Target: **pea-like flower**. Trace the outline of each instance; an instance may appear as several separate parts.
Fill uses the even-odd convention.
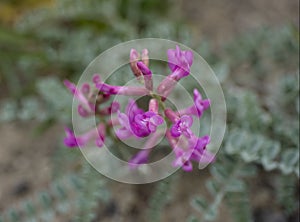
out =
[[[94,113],[95,111],[95,105],[91,102],[89,100],[90,95],[91,97],[90,90],[90,85],[87,83],[83,84],[79,91],[79,88],[78,90],[75,84],[67,80],[65,80],[64,83],[65,85],[74,96],[79,102],[78,109],[79,114],[84,117],[85,117]]]
[[[189,75],[191,66],[192,66],[193,60],[193,55],[192,51],[184,51],[180,49],[178,45],[177,44],[176,49],[170,49],[167,51],[168,59],[168,63],[169,67],[172,72],[171,76],[172,76],[174,80],[178,80],[177,81],[186,76]]]
[[[130,67],[133,74],[139,81],[137,86],[122,86],[112,85],[104,82],[99,74],[95,74],[90,81],[94,84],[86,83],[77,88],[74,84],[66,80],[63,82],[79,103],[77,111],[82,118],[86,118],[92,116],[96,116],[97,125],[83,134],[75,135],[73,131],[68,128],[65,129],[66,136],[64,139],[64,144],[69,147],[84,147],[93,142],[98,147],[104,146],[106,135],[112,137],[117,144],[118,140],[125,140],[131,138],[138,140],[143,141],[142,150],[133,155],[128,157],[128,164],[131,169],[135,169],[149,161],[156,142],[159,141],[159,136],[165,136],[175,156],[174,160],[171,164],[175,167],[180,167],[185,171],[191,171],[193,168],[193,162],[200,163],[208,163],[214,160],[214,155],[207,148],[211,138],[207,135],[199,137],[192,132],[193,118],[200,118],[210,105],[210,99],[203,99],[199,91],[194,88],[194,102],[188,107],[178,111],[171,109],[165,101],[176,85],[182,78],[187,77],[190,73],[193,62],[193,54],[190,50],[185,51],[176,46],[175,49],[170,49],[167,51],[168,63],[171,73],[156,86],[158,95],[155,94],[153,79],[153,74],[149,65],[149,59],[148,50],[144,49],[140,55],[137,50],[131,49],[129,57]],[[139,107],[135,100],[136,96],[140,97],[145,96],[150,97],[148,108],[143,109]],[[127,105],[123,108],[118,101],[110,99],[114,98],[117,99],[116,95],[129,96]],[[167,128],[164,132],[161,126],[164,122]]]
[[[183,78],[189,75],[190,73],[190,69],[192,65],[193,61],[193,55],[192,51],[184,51],[179,48],[179,46],[176,46],[176,49],[169,49],[167,53],[168,57],[168,64],[170,69],[172,73],[165,78],[159,85],[157,88],[158,93],[164,96],[164,99],[170,94],[178,81]]]
[[[148,136],[152,133],[156,131],[157,126],[161,125],[164,121],[162,117],[158,114],[152,111],[150,111],[144,112],[143,110],[139,109],[137,105],[134,100],[129,100],[125,113],[120,113],[120,111],[118,115],[119,121],[122,127],[116,132],[118,137],[121,139],[127,138],[131,136],[143,137],[147,137]]]
[[[179,111],[178,112],[179,115],[192,115],[200,117],[203,115],[204,111],[208,109],[210,106],[210,100],[208,99],[202,99],[202,95],[200,93],[197,89],[194,89],[194,104],[191,106]]]
[[[93,139],[97,147],[102,147],[105,139],[105,128],[104,124],[98,124],[100,125],[96,128],[94,128],[87,132],[78,136],[75,136],[73,132],[68,128],[66,126],[65,130],[66,136],[64,139],[64,144],[69,147],[71,148],[76,147],[83,147],[87,145]]]

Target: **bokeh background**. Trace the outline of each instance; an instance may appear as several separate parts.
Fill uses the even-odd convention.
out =
[[[269,222],[299,221],[299,28],[299,2],[295,0],[285,1],[251,0],[212,1],[206,0],[173,1],[145,0],[85,0],[1,0],[0,5],[0,213],[0,221],[179,221],[246,221]],[[63,146],[63,127],[70,124],[72,98],[61,82],[66,78],[76,82],[87,65],[100,53],[118,43],[142,37],[165,38],[180,42],[196,50],[212,67],[222,84],[228,108],[228,128],[220,154],[214,166],[201,171],[195,170],[191,173],[179,172],[164,181],[143,185],[131,185],[114,182],[100,175],[88,165],[78,150],[71,150]],[[232,184],[225,181],[228,175],[234,179]],[[244,169],[236,174],[235,168]]]

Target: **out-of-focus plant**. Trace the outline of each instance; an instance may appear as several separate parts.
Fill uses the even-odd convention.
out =
[[[53,84],[60,77],[70,77],[74,79],[80,75],[88,64],[101,52],[118,43],[138,37],[148,30],[160,21],[160,19],[169,13],[171,7],[164,7],[168,2],[153,1],[113,0],[109,2],[96,0],[78,1],[63,0],[55,2],[50,8],[41,8],[28,13],[17,21],[12,30],[4,26],[0,28],[0,78],[1,90],[7,99],[2,104],[2,121],[37,119],[49,121],[55,115],[53,110],[42,109],[36,117],[34,109],[30,110],[28,103],[33,107],[43,107],[46,99],[46,104],[50,103],[51,108],[59,110],[63,107],[55,103],[55,94],[49,92],[45,93],[46,89],[54,92],[60,90],[62,84]],[[63,96],[63,101],[56,100],[60,104],[67,103],[66,99],[72,99]],[[147,15],[156,18],[151,22],[143,16]],[[33,98],[37,92],[41,94],[39,98]],[[46,88],[40,90],[41,86]],[[23,114],[19,114],[20,109]],[[158,7],[159,11],[154,9]],[[161,37],[167,38],[167,35]]]
[[[253,221],[253,212],[250,201],[249,181],[253,180],[262,167],[266,172],[275,171],[277,176],[272,180],[277,197],[277,205],[283,208],[287,217],[300,207],[297,198],[297,189],[299,177],[299,79],[298,75],[299,69],[297,64],[299,45],[298,39],[299,33],[292,27],[286,27],[278,31],[270,30],[263,30],[253,35],[245,36],[226,46],[225,52],[231,52],[220,63],[216,62],[216,72],[223,77],[225,68],[226,77],[223,81],[223,88],[226,99],[228,111],[228,125],[223,147],[219,152],[218,161],[209,168],[212,178],[207,181],[206,185],[212,197],[212,203],[203,197],[193,199],[192,204],[202,215],[200,220],[192,216],[189,221],[216,221],[218,210],[223,200],[231,211],[234,221]],[[237,70],[246,64],[246,73],[240,74]],[[230,76],[230,71],[237,73]],[[236,85],[243,83],[243,87]],[[282,72],[288,73],[282,76]],[[214,61],[219,61],[215,57]]]

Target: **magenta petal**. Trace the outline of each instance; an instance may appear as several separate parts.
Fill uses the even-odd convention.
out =
[[[200,93],[197,89],[194,89],[193,94],[194,92],[194,100],[202,100],[202,97]]]
[[[112,102],[110,109],[111,109],[110,112],[112,113],[116,113],[120,108],[120,104],[118,102],[114,101],[115,102]]]
[[[129,165],[131,169],[133,169],[137,167],[141,164],[144,164],[148,162],[149,155],[149,151],[147,150],[143,150],[139,152],[135,155],[129,160]]]
[[[137,66],[141,71],[143,74],[144,75],[152,75],[152,72],[151,71],[143,62],[139,61],[138,63],[137,61]]]
[[[150,120],[150,121],[152,124],[157,126],[163,124],[164,120],[161,116],[157,115],[155,115],[151,117]]]
[[[184,135],[185,136],[188,138],[191,138],[192,134],[192,131],[188,128],[182,132]]]
[[[181,133],[179,130],[177,125],[176,124],[172,126],[170,130],[171,135],[174,137],[178,137],[182,134]]]
[[[206,99],[202,101],[202,104],[204,109],[208,109],[210,106],[210,100],[208,99]]]
[[[142,114],[143,112],[143,110],[139,109],[136,103],[133,99],[129,99],[128,105],[127,106],[125,110],[125,113],[128,115],[129,121],[133,121],[135,116],[139,114]]]
[[[64,84],[69,90],[72,94],[75,94],[76,92],[76,85],[73,83],[67,80],[62,81],[64,82]]]
[[[187,172],[188,172],[192,171],[193,167],[191,161],[187,161],[183,163],[185,164],[182,165],[182,169]]]
[[[139,54],[135,49],[131,49],[130,52],[130,60],[131,62],[136,61],[139,59]]]
[[[96,147],[97,145],[100,149],[104,144],[103,140],[101,138],[97,138],[95,141]]]
[[[185,57],[190,67],[192,65],[193,61],[193,55],[192,51],[185,51]]]
[[[188,172],[192,171],[193,167],[191,162],[190,160],[186,160],[186,162],[183,158],[183,156],[180,156],[178,157],[173,161],[172,166],[175,167],[182,167],[183,170]]]
[[[206,136],[203,137],[198,139],[197,143],[196,148],[200,150],[204,149],[209,143],[210,141],[210,137],[206,135]]]
[[[117,130],[116,131],[116,136],[120,139],[126,139],[132,136],[132,135],[131,131],[130,131],[124,127],[121,128]]]
[[[78,147],[78,145],[79,145],[77,140],[74,134],[69,128],[65,127],[66,138],[65,136],[64,140],[64,144],[69,147]]]
[[[126,114],[122,113],[119,111],[118,112],[118,118],[120,125],[121,125],[126,128],[128,129],[130,128],[129,119],[128,121],[128,116]]]
[[[151,132],[155,132],[157,128],[157,125],[153,124],[150,122],[148,127],[150,131]]]
[[[193,118],[192,117],[187,115],[183,115],[181,118],[181,122],[185,124],[185,126],[190,127],[192,126],[193,122]]]
[[[90,85],[88,83],[84,83],[81,87],[81,92],[86,96],[89,94],[90,90]]]
[[[89,113],[80,103],[78,106],[78,109],[77,109],[80,116],[85,117],[86,117],[90,114]]]
[[[167,51],[168,59],[168,63],[169,67],[172,72],[175,70],[176,66],[176,60],[175,51],[174,49],[170,49],[168,50]]]
[[[93,83],[98,84],[96,83],[101,83],[102,81],[101,80],[101,76],[98,74],[94,74],[92,78]]]

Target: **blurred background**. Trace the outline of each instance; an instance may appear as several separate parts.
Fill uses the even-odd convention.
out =
[[[243,221],[272,222],[299,221],[299,10],[299,2],[295,0],[285,1],[251,0],[247,1],[237,0],[226,1],[192,0],[188,1],[130,0],[1,0],[0,5],[0,176],[0,221],[179,221]],[[115,182],[102,176],[89,166],[78,150],[67,149],[63,144],[64,126],[71,124],[71,96],[61,82],[66,78],[76,82],[87,65],[103,51],[121,42],[144,37],[166,38],[185,44],[196,51],[211,65],[223,87],[228,111],[228,124],[226,136],[216,163],[202,171],[195,170],[191,173],[180,172],[160,182],[143,185],[131,185]]]

